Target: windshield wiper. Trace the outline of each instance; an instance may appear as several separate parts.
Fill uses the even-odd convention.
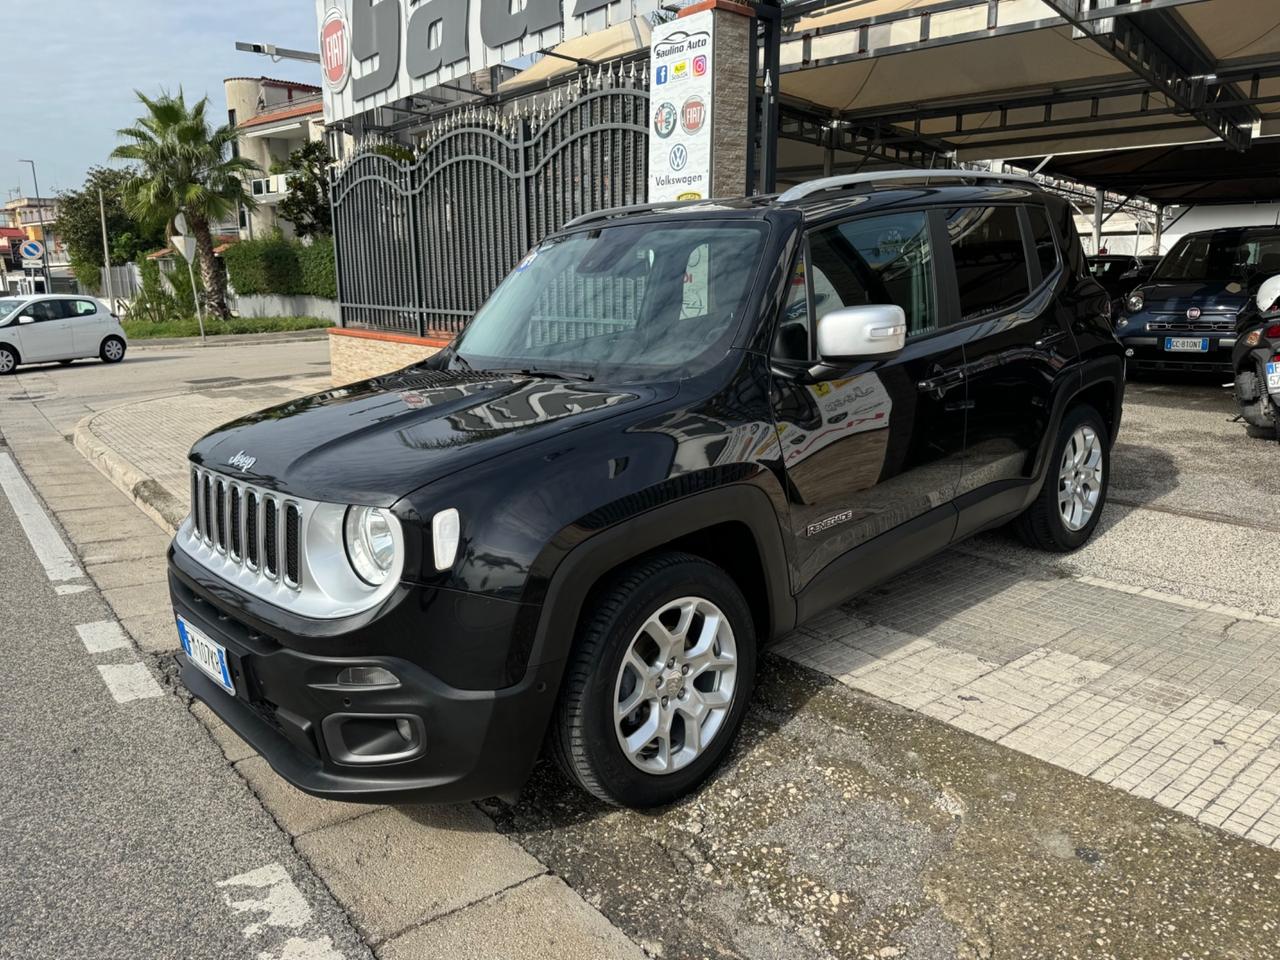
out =
[[[554,379],[573,382],[592,382],[596,378],[589,374],[566,371],[547,370],[531,368],[499,369],[487,368],[480,372],[510,375],[516,374],[545,379]]]

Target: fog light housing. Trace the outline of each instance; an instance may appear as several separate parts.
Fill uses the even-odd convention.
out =
[[[378,666],[353,666],[345,668],[339,672],[336,681],[339,686],[344,686],[365,688],[374,687],[390,687],[399,686],[399,679],[390,671]]]

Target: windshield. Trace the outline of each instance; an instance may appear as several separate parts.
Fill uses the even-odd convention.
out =
[[[26,302],[26,298],[0,298],[0,323],[5,322],[9,315]]]
[[[527,255],[475,316],[457,342],[455,353],[473,369],[530,369],[578,374],[617,381],[686,377],[707,370],[724,355],[743,311],[767,232],[765,224],[739,221],[691,221],[684,223],[613,225],[549,240]]]
[[[1151,278],[1156,281],[1223,283],[1248,280],[1260,273],[1266,276],[1280,273],[1280,234],[1273,236],[1248,235],[1235,231],[1185,236],[1161,262]]]
[[[1089,261],[1090,269],[1093,276],[1102,281],[1118,280],[1134,268],[1134,263],[1131,259],[1126,258],[1122,259],[1096,259]]]

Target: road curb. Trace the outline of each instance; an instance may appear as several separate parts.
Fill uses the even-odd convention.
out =
[[[200,337],[131,339],[129,344],[130,350],[157,349],[176,349],[229,347],[260,343],[287,343],[326,340],[329,328],[314,328],[305,330],[248,334],[226,334],[211,336],[202,341]]]
[[[95,413],[84,418],[76,425],[73,435],[73,442],[76,449],[119,489],[132,499],[139,508],[171,535],[175,533],[187,513],[187,508],[175,498],[155,479],[145,473],[99,438],[93,430],[93,422],[101,413]]]

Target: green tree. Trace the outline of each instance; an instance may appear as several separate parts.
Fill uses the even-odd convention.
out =
[[[93,290],[100,289],[100,269],[103,264],[102,234],[98,191],[102,192],[111,263],[118,266],[134,260],[142,253],[163,245],[163,230],[141,224],[125,208],[124,195],[133,176],[132,170],[98,166],[89,169],[83,188],[61,192],[58,197],[60,215],[53,228],[67,245],[68,253],[74,272],[83,285]]]
[[[324,141],[311,141],[291,153],[287,169],[288,193],[279,206],[280,217],[292,224],[298,238],[332,233],[328,172],[333,160]]]
[[[181,213],[196,240],[207,311],[217,318],[228,318],[225,270],[215,254],[211,224],[237,213],[241,205],[256,206],[245,188],[244,178],[261,172],[256,163],[231,153],[236,137],[235,126],[228,124],[213,129],[207,116],[209,102],[207,96],[189,107],[181,90],[175,95],[164,93],[154,99],[136,92],[147,111],[134,126],[118,131],[124,142],[111,156],[137,163],[140,170],[125,192],[125,204],[129,213],[147,225],[163,225],[170,236],[175,232],[174,221]]]

